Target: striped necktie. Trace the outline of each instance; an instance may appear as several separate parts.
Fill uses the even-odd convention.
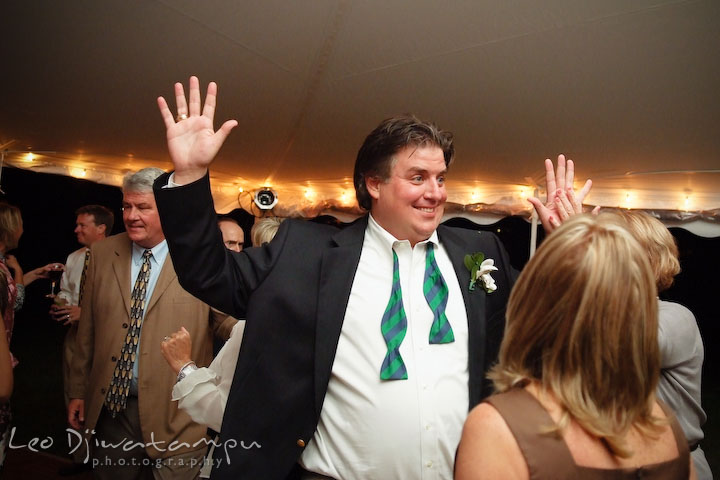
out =
[[[408,378],[406,367],[400,355],[399,348],[406,334],[407,328],[407,318],[403,306],[397,255],[393,249],[393,277],[391,295],[381,321],[381,329],[383,337],[387,345],[387,352],[381,367],[380,376],[381,380],[403,380]]]
[[[82,300],[83,296],[86,278],[87,270],[89,265],[90,259],[90,250],[86,248],[84,263],[81,275],[79,286],[78,305],[81,305]]]
[[[435,259],[434,252],[434,246],[429,241],[426,245],[426,264],[423,288],[425,298],[433,313],[434,318],[429,335],[429,343],[434,344],[450,343],[454,341],[454,335],[450,324],[446,316],[445,311],[448,300],[448,288],[446,283],[443,278]]]
[[[106,406],[113,418],[118,413],[126,408],[128,395],[133,373],[133,367],[136,357],[136,351],[145,308],[146,292],[151,269],[150,259],[152,255],[151,250],[145,250],[143,254],[143,261],[131,295],[130,323],[124,344],[117,362],[105,401]]]

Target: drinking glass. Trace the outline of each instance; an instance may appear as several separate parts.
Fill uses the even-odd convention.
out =
[[[55,295],[55,290],[56,284],[58,284],[62,276],[63,269],[61,264],[53,264],[50,271],[48,272],[51,283],[51,291],[48,297],[53,298]]]

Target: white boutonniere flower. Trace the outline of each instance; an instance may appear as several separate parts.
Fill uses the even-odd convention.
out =
[[[469,254],[464,257],[464,262],[466,267],[471,272],[470,279],[469,290],[473,291],[477,282],[481,281],[484,289],[487,293],[491,293],[497,290],[496,284],[490,273],[494,271],[498,271],[498,268],[494,266],[494,259],[485,259],[483,252],[477,252],[473,254]]]

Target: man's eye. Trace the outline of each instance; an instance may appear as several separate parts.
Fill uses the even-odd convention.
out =
[[[446,180],[445,177],[439,177],[437,181],[438,181],[439,184],[444,184]]]

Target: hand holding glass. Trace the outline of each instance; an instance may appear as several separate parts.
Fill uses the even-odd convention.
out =
[[[58,284],[62,276],[63,272],[63,265],[56,263],[57,264],[52,264],[50,269],[47,273],[51,281],[51,293],[47,296],[54,299],[55,294],[55,290],[56,284]]]

